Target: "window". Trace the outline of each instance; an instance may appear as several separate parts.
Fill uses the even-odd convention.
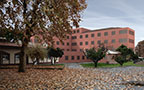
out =
[[[70,51],[68,48],[67,51]]]
[[[81,59],[80,58],[80,56],[77,56],[77,60]]]
[[[81,36],[80,34],[80,38],[83,38],[82,34]]]
[[[65,49],[62,49],[63,52]]]
[[[100,37],[101,35],[101,33],[98,33],[97,36]]]
[[[78,51],[76,49],[72,49],[72,51]]]
[[[71,59],[74,60],[74,56],[71,56]]]
[[[88,38],[88,34],[87,35],[86,33],[85,38]]]
[[[91,37],[94,37],[94,34],[91,34]]]
[[[20,62],[20,53],[16,53],[14,57],[14,62],[15,64]]]
[[[112,43],[115,43],[115,39],[112,39]]]
[[[74,33],[76,33],[75,29],[73,32]]]
[[[121,30],[120,29],[119,34],[126,34],[127,32],[127,30]]]
[[[55,42],[58,44],[56,45],[59,45],[59,41]]]
[[[99,44],[101,44],[101,41],[99,40],[96,42]]]
[[[112,31],[112,35],[115,35],[115,31]]]
[[[83,61],[85,58],[85,56],[82,56]]]
[[[65,45],[64,41],[62,44],[63,45]]]
[[[134,43],[134,40],[130,39],[129,38],[129,43]]]
[[[67,36],[67,39],[69,39],[69,36]]]
[[[122,43],[126,43],[127,41],[127,39],[125,38],[119,39],[119,42]]]
[[[76,46],[77,45],[76,41],[75,43],[72,43],[72,46]]]
[[[134,35],[134,32],[133,31],[129,31],[129,34]]]
[[[108,36],[108,32],[104,32],[104,36]]]
[[[69,43],[67,41],[67,46],[69,46]]]
[[[0,51],[0,60],[2,65],[3,63],[6,64],[10,64],[10,54],[6,52],[2,51]]]
[[[68,56],[65,56],[65,60],[68,60]]]
[[[80,48],[80,52],[83,52],[82,48],[81,50]]]
[[[88,45],[88,42],[86,40],[85,45]]]
[[[108,42],[108,40],[104,40],[104,43],[107,44]]]
[[[77,37],[76,36],[72,36],[72,39],[77,39]]]
[[[94,41],[91,41],[91,44],[94,45]]]
[[[77,30],[77,33],[79,33],[79,30]]]
[[[83,42],[80,42],[80,45],[83,45]]]

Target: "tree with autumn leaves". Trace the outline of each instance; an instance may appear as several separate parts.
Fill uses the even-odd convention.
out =
[[[81,20],[81,13],[86,7],[87,6],[85,0],[1,0],[0,5],[0,31],[2,35],[1,36],[5,37],[6,35],[7,40],[13,41],[16,42],[21,41],[22,46],[21,47],[20,61],[19,68],[19,72],[25,72],[26,61],[25,56],[25,50],[27,47],[31,37],[37,35],[41,36],[42,41],[45,42],[50,45],[54,42],[53,39],[55,37],[59,38],[61,42],[65,37],[66,35],[71,33],[71,28],[74,26],[78,27],[78,22],[82,21]]]

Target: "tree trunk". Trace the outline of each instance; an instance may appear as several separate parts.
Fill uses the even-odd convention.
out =
[[[36,60],[37,64],[39,64],[39,59],[37,57]]]
[[[99,62],[94,62],[95,66],[96,67],[97,67],[97,63]]]
[[[26,59],[25,50],[27,46],[28,45],[22,44],[20,56],[20,59],[19,70],[17,71],[21,72],[25,72],[26,63]]]
[[[54,56],[54,65],[56,62],[56,58]]]
[[[121,68],[123,65],[124,64],[120,64]]]

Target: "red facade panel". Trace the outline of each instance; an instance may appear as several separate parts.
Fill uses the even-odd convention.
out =
[[[82,56],[84,56],[83,52],[80,50],[87,49],[94,47],[98,47],[98,43],[100,42],[105,44],[105,46],[106,46],[113,50],[117,48],[121,45],[123,44],[130,48],[134,49],[135,41],[135,31],[129,28],[108,28],[95,30],[91,30],[83,28],[72,29],[73,32],[70,36],[69,34],[69,38],[70,39],[64,40],[64,44],[63,46],[60,42],[57,46],[58,39],[55,40],[55,47],[58,47],[64,49],[64,53],[65,53],[63,57],[61,58],[60,59],[60,63],[67,62],[65,63],[78,62],[86,62],[91,61],[86,59],[81,59]],[[71,57],[74,56],[74,60],[71,60]],[[64,60],[68,57],[70,58],[68,60]],[[101,61],[104,62],[106,62],[106,60]],[[78,55],[80,58],[77,59]],[[66,44],[69,43],[69,45]]]

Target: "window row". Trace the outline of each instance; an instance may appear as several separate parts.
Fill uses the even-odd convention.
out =
[[[84,42],[79,42],[79,45],[87,45],[92,44],[90,45],[95,45],[95,41],[91,41],[91,42],[86,41]],[[104,40],[103,44],[104,43],[106,44],[111,43],[116,43],[116,39],[112,39],[109,43],[109,40]],[[120,40],[119,38],[119,43],[126,43],[128,40],[127,38],[121,38]],[[73,46],[77,46],[78,45],[77,42],[74,42],[70,44]],[[134,43],[134,40],[130,39],[129,39],[130,44],[131,43]],[[100,39],[99,41],[98,39],[97,44],[101,44],[102,42]],[[67,41],[67,46],[69,46],[69,43]],[[59,45],[59,42],[57,42],[57,45]],[[64,46],[64,43],[63,44]]]
[[[85,58],[85,56],[80,56],[82,57],[78,56],[65,56],[65,60],[76,60],[74,59],[78,60],[82,59],[83,61]]]
[[[127,34],[128,30],[121,30],[120,29],[119,34]],[[104,36],[108,36],[110,34],[108,32],[104,32]],[[111,34],[111,35],[115,35],[116,33],[116,31],[112,31]],[[133,31],[129,31],[129,34],[134,35],[134,32]],[[96,36],[101,37],[101,33],[100,32],[96,34],[98,35]],[[77,39],[77,36],[72,36],[72,39]],[[95,37],[95,34],[93,33],[92,32],[91,37]],[[85,38],[88,38],[90,36],[87,34],[86,33]],[[83,38],[83,35],[80,35],[79,37],[80,39]],[[67,36],[67,39],[69,39],[69,36]]]
[[[79,33],[81,31],[77,30],[73,30],[73,33]]]

